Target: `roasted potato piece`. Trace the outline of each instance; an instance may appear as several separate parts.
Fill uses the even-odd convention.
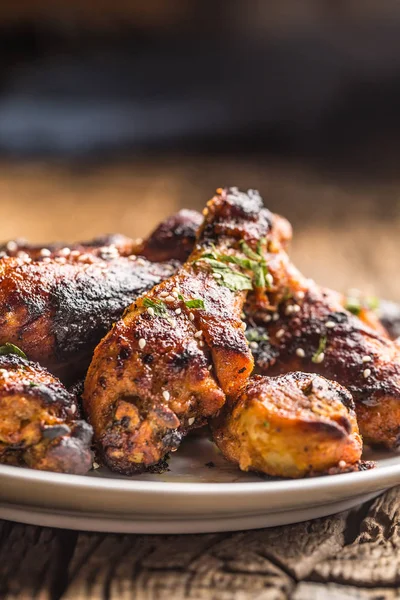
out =
[[[35,469],[66,473],[85,474],[92,466],[92,454],[90,449],[93,429],[84,421],[79,419],[79,409],[74,396],[67,391],[60,381],[38,365],[14,354],[0,355],[0,462],[6,464],[28,466]]]
[[[320,376],[301,373],[289,373],[275,378],[254,376],[244,388],[233,405],[227,404],[220,416],[211,421],[214,440],[227,459],[238,464],[240,469],[257,471],[273,476],[294,478],[326,473],[330,470],[343,471],[356,464],[361,459],[362,443],[359,433],[351,395],[345,388]]]

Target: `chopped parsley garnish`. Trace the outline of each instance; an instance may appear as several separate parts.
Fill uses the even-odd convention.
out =
[[[354,315],[359,316],[362,310],[367,309],[375,311],[379,308],[379,299],[375,296],[360,297],[352,296],[348,296],[346,299],[345,308]]]
[[[322,336],[319,341],[319,345],[317,350],[313,355],[311,359],[313,363],[317,363],[320,362],[319,358],[321,355],[325,350],[327,341],[327,337],[326,336]]]
[[[360,314],[362,307],[361,302],[359,298],[349,297],[346,298],[345,309],[347,310],[353,314],[357,316]]]
[[[263,332],[263,333],[259,332],[258,330],[253,328],[254,329],[247,329],[245,333],[246,337],[249,342],[255,342],[268,341],[269,337],[268,337],[267,333]]]
[[[263,426],[268,429],[270,428],[270,423],[268,421],[264,421]]]
[[[154,310],[154,314],[157,316],[165,318],[167,317],[168,313],[166,306],[161,300],[154,301],[146,297],[146,298],[143,299],[143,305],[147,308],[151,308]]]
[[[184,302],[186,307],[192,309],[203,309],[205,308],[204,301],[201,299],[191,299],[193,300],[185,301]]]
[[[218,274],[218,282],[222,285],[234,291],[246,290],[250,290],[254,287],[259,288],[266,288],[270,285],[267,279],[268,269],[267,265],[262,253],[262,244],[263,240],[260,240],[257,247],[257,252],[254,252],[246,242],[241,242],[241,250],[245,254],[246,258],[223,254],[218,254],[214,246],[212,252],[205,253],[199,260],[207,263],[211,268],[214,274]],[[228,265],[233,264],[248,272],[252,272],[252,277],[248,274],[235,270]]]
[[[26,359],[27,359],[27,357],[25,353],[19,348],[13,344],[9,342],[8,342],[1,346],[0,347],[0,355],[5,355],[14,354]]]

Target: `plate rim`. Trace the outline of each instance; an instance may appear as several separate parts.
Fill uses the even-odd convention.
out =
[[[315,487],[332,490],[363,482],[378,483],[388,487],[392,484],[400,483],[400,453],[398,463],[380,466],[366,471],[317,476],[310,478],[244,482],[185,482],[132,480],[124,478],[102,477],[92,477],[85,475],[76,475],[34,470],[24,467],[18,467],[7,465],[0,465],[0,480],[5,477],[27,483],[36,483],[50,484],[57,487],[73,487],[82,489],[133,492],[158,492],[162,490],[163,494],[192,493],[199,495],[207,495],[212,494],[229,495],[233,492],[238,495],[259,492],[280,493],[285,492],[312,491]]]

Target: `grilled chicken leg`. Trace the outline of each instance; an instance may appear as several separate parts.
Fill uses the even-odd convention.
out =
[[[279,250],[274,256],[265,256],[273,282],[270,297],[271,306],[269,311],[258,309],[255,303],[249,306],[248,318],[255,327],[249,329],[247,333],[255,359],[257,372],[273,376],[293,371],[304,371],[320,374],[346,387],[351,393],[355,402],[358,423],[365,442],[393,447],[398,446],[400,429],[400,349],[393,341],[343,308],[343,296],[333,291],[324,289],[303,277],[291,263],[283,250]]]
[[[92,428],[82,420],[78,420],[79,411],[74,396],[65,389],[61,382],[37,364],[30,362],[18,355],[12,353],[0,356],[0,462],[4,464],[28,466],[37,469],[67,473],[84,474],[92,467],[92,457],[90,449],[92,434]]]
[[[252,470],[280,477],[297,477],[349,470],[355,468],[361,457],[362,447],[351,395],[345,388],[316,375],[301,373],[290,373],[275,378],[258,376],[252,377],[232,405],[228,404],[223,408],[220,415],[211,421],[214,440],[227,459],[238,464],[243,471]]]
[[[253,360],[245,337],[241,314],[248,290],[254,286],[251,276],[240,269],[238,263],[247,265],[248,255],[261,252],[271,235],[272,215],[264,210],[258,193],[243,194],[234,189],[218,191],[205,210],[205,219],[193,252],[186,263],[175,275],[135,301],[97,347],[87,375],[83,398],[85,410],[94,428],[95,436],[105,461],[112,469],[125,473],[135,472],[158,462],[168,452],[177,448],[183,435],[190,429],[204,424],[207,418],[216,414],[225,402],[226,395],[235,396],[246,382],[253,368]],[[262,303],[263,287],[255,285],[257,296]]]

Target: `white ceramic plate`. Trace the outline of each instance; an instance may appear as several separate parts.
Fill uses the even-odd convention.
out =
[[[203,437],[193,437],[186,440],[169,461],[170,470],[162,474],[144,474],[131,477],[116,476],[104,469],[99,469],[86,476],[63,475],[0,465],[0,518],[47,526],[98,531],[136,533],[194,533],[246,529],[281,525],[326,515],[350,508],[376,496],[385,489],[400,483],[400,455],[395,453],[366,454],[366,459],[377,458],[377,468],[369,471],[297,480],[268,480],[255,474],[241,472],[234,466],[225,461],[213,444]]]

